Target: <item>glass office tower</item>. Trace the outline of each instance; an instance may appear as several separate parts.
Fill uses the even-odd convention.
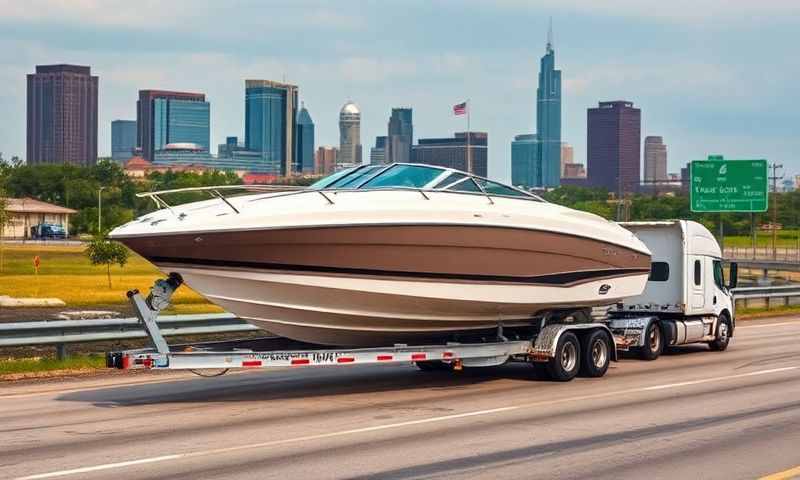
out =
[[[297,113],[297,86],[266,80],[246,80],[245,103],[245,143],[248,150],[260,153],[264,164],[264,171],[280,175],[292,174],[296,165],[295,150],[296,134],[295,121]]]

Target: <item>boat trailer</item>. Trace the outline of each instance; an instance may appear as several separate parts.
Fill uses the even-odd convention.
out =
[[[495,333],[469,342],[448,342],[432,345],[395,344],[387,347],[359,348],[334,347],[312,344],[274,336],[242,340],[207,342],[183,345],[169,345],[162,335],[157,322],[158,314],[170,304],[171,297],[183,282],[179,274],[171,273],[168,278],[157,280],[146,298],[137,290],[127,292],[128,298],[152,345],[148,348],[107,353],[107,366],[120,369],[189,370],[204,376],[201,370],[221,370],[219,375],[231,369],[283,368],[319,366],[407,363],[413,363],[423,370],[460,370],[464,367],[487,367],[501,365],[509,361],[527,362],[561,370],[575,370],[573,375],[549,375],[557,380],[569,380],[575,376],[579,366],[585,376],[603,376],[610,360],[617,361],[617,349],[627,349],[633,339],[629,329],[615,335],[605,322],[548,323],[544,317],[533,335],[526,338],[509,339],[504,336],[502,324],[498,325]],[[573,365],[578,360],[575,352],[563,346],[566,337],[596,363],[595,368]],[[595,342],[591,348],[584,345],[586,341]]]

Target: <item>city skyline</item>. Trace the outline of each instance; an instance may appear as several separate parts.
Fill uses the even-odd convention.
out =
[[[386,113],[395,105],[407,105],[415,110],[415,129],[424,137],[448,136],[463,128],[463,120],[451,118],[451,105],[470,97],[473,129],[491,133],[489,175],[504,181],[509,178],[509,145],[515,134],[535,129],[530,107],[535,98],[536,58],[551,14],[558,33],[559,67],[565,72],[562,139],[573,144],[578,161],[586,157],[585,109],[607,99],[628,98],[642,108],[642,135],[656,133],[670,140],[669,172],[676,172],[684,162],[718,152],[732,158],[765,158],[786,165],[788,175],[800,170],[793,125],[798,123],[798,110],[782,98],[796,98],[798,88],[793,80],[800,67],[790,50],[799,6],[784,2],[729,6],[716,2],[700,2],[691,9],[666,6],[659,13],[629,1],[598,6],[566,2],[544,2],[537,6],[507,1],[495,6],[468,4],[461,6],[412,4],[405,10],[392,6],[338,6],[314,1],[299,6],[243,4],[251,13],[234,32],[210,28],[229,6],[202,4],[190,8],[178,1],[161,7],[164,14],[154,21],[146,6],[89,2],[68,7],[43,2],[36,15],[14,2],[3,2],[0,65],[0,78],[6,87],[0,94],[0,109],[10,115],[0,134],[0,149],[6,158],[25,155],[25,75],[37,64],[68,63],[91,65],[93,74],[100,76],[99,156],[110,156],[110,120],[135,117],[131,105],[139,89],[154,88],[204,92],[213,104],[211,146],[224,142],[226,136],[244,131],[240,81],[245,78],[280,78],[302,87],[304,100],[315,116],[317,144],[338,145],[337,113],[348,96],[362,108],[362,141],[367,144],[386,131]],[[417,18],[402,37],[388,33],[387,18]],[[279,31],[262,33],[258,26],[268,14],[282,20]],[[280,39],[289,29],[307,40],[289,49]],[[463,31],[481,31],[487,25],[504,25],[477,36],[464,36]],[[764,71],[769,71],[768,89],[762,90]],[[176,13],[190,11],[191,23]]]

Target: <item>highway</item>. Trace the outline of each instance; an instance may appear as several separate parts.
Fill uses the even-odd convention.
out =
[[[800,473],[800,320],[786,317],[740,323],[728,352],[711,352],[704,346],[681,348],[652,363],[627,358],[613,365],[604,379],[581,379],[563,385],[537,379],[530,365],[514,364],[487,371],[421,372],[412,366],[341,367],[239,372],[216,378],[199,378],[187,373],[112,375],[64,381],[0,385],[0,478],[129,479],[304,479],[308,478],[455,479],[549,478],[584,479],[696,478],[719,479],[757,478],[772,474],[775,480]]]

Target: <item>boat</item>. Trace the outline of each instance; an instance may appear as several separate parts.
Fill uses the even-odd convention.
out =
[[[215,304],[276,335],[317,344],[351,346],[375,346],[513,325],[532,325],[555,312],[574,312],[591,307],[612,304],[643,292],[650,270],[650,252],[631,232],[599,216],[550,203],[527,191],[454,169],[420,164],[397,163],[388,165],[364,165],[342,170],[304,189],[258,187],[232,194],[243,187],[206,187],[143,193],[160,208],[111,231],[110,238],[120,241],[167,273],[178,273],[190,287]],[[212,198],[173,206],[165,200],[172,194],[191,194],[193,190],[210,194]]]

